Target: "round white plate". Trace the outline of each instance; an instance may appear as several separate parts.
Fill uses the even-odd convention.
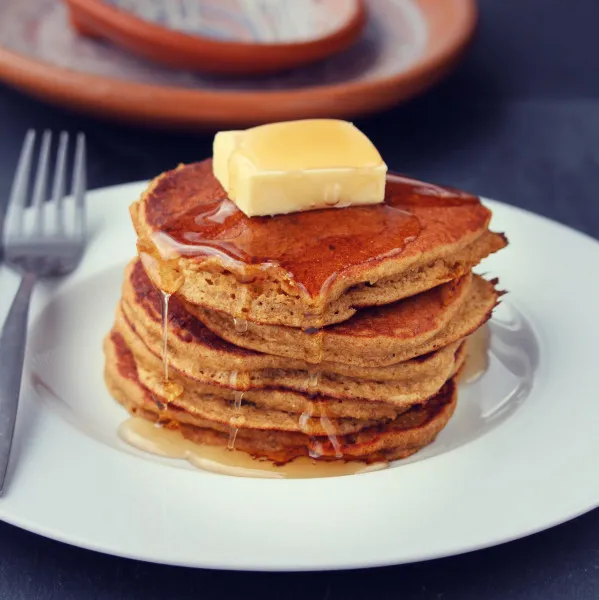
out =
[[[89,210],[92,238],[83,262],[75,274],[54,286],[40,286],[32,309],[28,354],[7,497],[0,499],[0,519],[49,537],[107,553],[163,563],[214,568],[268,570],[353,568],[403,563],[469,551],[524,536],[572,518],[599,505],[599,481],[596,464],[599,449],[595,346],[599,331],[596,308],[599,304],[599,281],[593,274],[599,261],[599,244],[584,235],[525,211],[488,201],[494,212],[493,229],[507,232],[511,246],[484,262],[481,271],[501,278],[501,288],[509,290],[492,321],[492,356],[490,368],[480,380],[461,389],[458,412],[433,445],[409,460],[382,471],[338,478],[303,480],[268,480],[235,478],[196,470],[185,463],[147,456],[123,445],[116,436],[116,427],[127,415],[111,398],[103,385],[101,339],[110,328],[125,264],[136,250],[127,208],[144,187],[133,184],[90,192]],[[6,314],[17,278],[4,268],[0,273],[0,320]]]

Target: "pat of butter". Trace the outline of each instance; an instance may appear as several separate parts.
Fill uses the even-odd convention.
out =
[[[269,124],[242,131],[221,131],[215,136],[213,150],[213,172],[233,202],[248,216],[276,215],[316,209],[380,203],[384,201],[385,181],[387,167],[371,141],[351,123],[339,120],[316,119]]]

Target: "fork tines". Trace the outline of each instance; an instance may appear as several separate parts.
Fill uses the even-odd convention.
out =
[[[33,129],[26,134],[10,194],[5,227],[6,243],[25,235],[29,238],[33,235],[52,235],[63,236],[66,232],[64,200],[66,189],[67,167],[67,158],[69,142],[69,133],[62,131],[59,136],[55,163],[51,197],[48,197],[48,190],[52,141],[52,131],[46,130],[42,135],[39,155],[31,200],[35,216],[32,225],[33,229],[26,234],[25,211],[29,197],[28,193],[35,147],[36,133]],[[79,132],[76,139],[74,162],[72,173],[72,194],[74,198],[74,216],[71,234],[80,239],[85,238],[85,197],[86,183],[85,160],[85,135]],[[53,225],[45,226],[46,214],[50,210],[54,217]]]

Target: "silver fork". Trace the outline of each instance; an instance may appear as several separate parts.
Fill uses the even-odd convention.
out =
[[[9,312],[0,337],[0,497],[4,490],[17,413],[26,343],[27,325],[30,300],[37,279],[68,274],[77,266],[83,253],[86,238],[85,213],[86,174],[85,167],[85,138],[82,133],[77,136],[73,174],[72,192],[75,200],[74,217],[70,223],[66,222],[64,200],[66,186],[68,135],[65,131],[60,134],[53,181],[51,202],[46,202],[48,185],[52,135],[50,131],[45,131],[42,138],[32,196],[33,224],[26,223],[25,213],[28,197],[28,184],[33,158],[36,133],[30,129],[25,138],[11,191],[4,228],[4,256],[7,264],[22,274],[20,285]],[[52,223],[47,223],[46,212],[53,212]]]

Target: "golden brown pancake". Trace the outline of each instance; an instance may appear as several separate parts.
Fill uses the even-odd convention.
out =
[[[195,443],[227,447],[230,443],[253,456],[283,464],[303,455],[327,461],[337,458],[369,462],[406,457],[433,441],[452,415],[456,402],[456,376],[466,356],[465,339],[487,321],[500,295],[493,283],[472,275],[471,270],[481,259],[507,245],[505,236],[489,232],[490,211],[473,195],[389,174],[383,204],[248,218],[236,208],[212,174],[211,160],[177,168],[156,178],[130,210],[138,238],[138,258],[128,266],[114,326],[105,341],[105,378],[112,395],[132,413],[176,430]],[[169,298],[164,330],[160,312]]]
[[[420,405],[415,406],[390,421],[367,426],[355,433],[340,435],[310,435],[296,431],[268,430],[247,427],[245,423],[241,423],[236,438],[237,449],[247,452],[253,456],[267,458],[280,465],[300,456],[316,456],[324,460],[337,458],[342,453],[344,460],[361,460],[369,462],[407,456],[433,441],[437,434],[446,424],[454,410],[456,401],[455,383],[450,379],[438,394]],[[163,423],[168,427],[179,429],[185,437],[197,443],[226,446],[229,438],[229,425],[216,420],[208,419],[189,412],[189,407],[171,402],[152,393],[140,380],[134,358],[119,334],[113,333],[105,339],[106,365],[106,382],[113,396],[127,408],[132,414]]]
[[[282,411],[286,413],[295,413],[297,419],[299,415],[308,413],[317,417],[322,415],[334,418],[349,418],[363,420],[386,420],[394,418],[414,404],[420,403],[437,392],[448,379],[461,367],[466,355],[464,343],[454,347],[453,358],[448,370],[434,374],[430,379],[426,377],[396,382],[373,382],[368,390],[375,398],[363,398],[351,395],[351,388],[361,389],[359,380],[321,381],[319,376],[313,387],[307,384],[308,374],[297,382],[307,389],[295,390],[284,387],[285,373],[270,378],[267,385],[246,384],[239,386],[238,381],[244,379],[251,380],[252,373],[234,372],[226,373],[222,383],[216,383],[208,378],[198,379],[169,365],[169,384],[185,394],[184,401],[197,405],[201,410],[206,409],[206,403],[218,405],[224,422],[233,416],[233,404],[238,397],[244,404],[258,407],[263,411]],[[112,334],[121,336],[124,343],[133,355],[141,382],[156,395],[170,395],[164,391],[163,362],[161,358],[150,351],[125,320],[117,318]],[[336,396],[314,391],[318,388],[331,389]],[[263,424],[263,428],[269,428],[269,422]]]
[[[224,313],[205,309],[197,309],[204,324],[221,337],[236,345],[272,354],[314,362],[340,362],[361,367],[383,367],[436,351],[466,337],[488,320],[499,296],[494,283],[477,276],[466,276],[460,279],[386,306],[362,309],[348,321],[322,329],[312,334],[296,328],[267,325],[249,324],[246,332],[237,331],[231,318]]]
[[[377,205],[351,207],[340,210],[321,210],[270,217],[247,217],[230,201],[212,173],[212,160],[176,168],[156,178],[138,201],[131,206],[131,213],[138,236],[138,247],[146,268],[158,287],[169,292],[177,291],[187,302],[260,323],[298,327],[318,327],[347,320],[359,307],[385,304],[422,292],[466,273],[485,256],[506,246],[505,237],[488,232],[490,213],[475,196],[394,175],[388,177],[385,202]]]
[[[243,422],[244,427],[250,429],[288,431],[302,432],[311,435],[328,435],[318,414],[313,417],[311,413],[306,413],[305,419],[300,418],[302,413],[290,412],[273,408],[264,403],[258,404],[247,399],[244,395],[239,408],[235,408],[233,398],[215,394],[209,386],[196,386],[193,381],[183,377],[175,371],[169,379],[169,387],[171,390],[174,384],[182,384],[176,395],[164,386],[160,368],[154,372],[141,367],[122,336],[112,331],[105,345],[105,351],[107,358],[107,372],[112,374],[118,362],[115,352],[128,352],[135,365],[138,380],[151,394],[157,406],[162,403],[167,407],[163,410],[173,409],[180,414],[182,422],[193,424],[208,421],[228,427],[232,419]],[[321,413],[328,418],[327,427],[339,434],[354,433],[377,423],[374,419],[337,418],[325,413],[326,402],[321,405]],[[383,417],[382,421],[388,421],[393,417]]]
[[[259,394],[259,390],[268,388],[272,400],[289,402],[303,406],[304,396],[298,396],[294,391],[346,400],[344,404],[337,403],[333,411],[339,410],[339,416],[354,416],[358,418],[376,418],[381,413],[372,406],[365,417],[365,407],[355,402],[355,398],[392,403],[401,408],[435,394],[455,369],[456,354],[460,339],[433,353],[408,361],[381,368],[354,367],[338,363],[319,363],[316,376],[314,366],[303,361],[274,356],[242,349],[219,338],[204,326],[200,320],[189,313],[174,296],[169,303],[168,340],[168,361],[171,366],[198,383],[217,385],[227,393],[231,390],[249,392],[248,399]],[[115,328],[123,336],[139,362],[149,369],[159,370],[157,362],[162,356],[162,334],[160,296],[137,260],[127,267],[123,285],[123,299],[117,313]]]

